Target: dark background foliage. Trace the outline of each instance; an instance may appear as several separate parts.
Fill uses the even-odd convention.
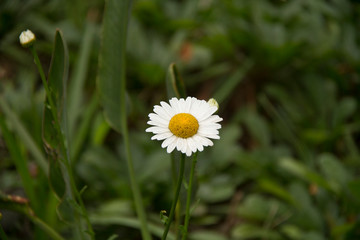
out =
[[[153,1],[134,0],[127,38],[127,82],[130,132],[136,171],[150,219],[157,224],[160,210],[169,209],[172,196],[172,181],[169,157],[158,142],[150,142],[150,135],[145,133],[147,114],[152,111],[152,106],[167,98],[165,83],[168,65],[176,63],[183,78],[189,95],[202,99],[216,98],[220,104],[219,115],[224,118],[219,141],[199,155],[197,170],[198,181],[191,227],[191,239],[305,239],[310,240],[333,239],[360,240],[360,175],[359,134],[360,129],[359,102],[359,63],[360,57],[359,38],[360,6],[358,1],[334,0],[243,0]],[[130,228],[125,219],[134,215],[122,140],[106,123],[97,100],[96,81],[101,25],[104,3],[98,0],[83,1],[3,0],[0,4],[0,42],[1,116],[9,122],[8,126],[28,163],[28,168],[38,190],[36,199],[45,206],[39,215],[53,226],[66,234],[66,226],[56,215],[56,199],[50,197],[47,179],[37,164],[26,140],[19,132],[19,126],[10,119],[4,108],[5,103],[16,116],[42,152],[41,125],[44,91],[31,55],[18,44],[18,36],[24,29],[31,29],[37,36],[36,46],[45,70],[49,65],[55,29],[61,28],[69,48],[70,72],[69,92],[76,88],[75,97],[69,101],[69,117],[75,119],[72,131],[74,142],[70,143],[79,190],[86,185],[83,197],[89,212],[99,220],[93,224],[99,240],[117,234],[120,239],[140,239],[138,229]],[[0,137],[0,191],[26,197],[17,168],[9,152],[9,144]],[[1,225],[12,239],[37,238],[32,224],[22,216],[10,211],[0,209],[3,214]],[[112,216],[124,216],[125,223],[111,222]],[[79,79],[85,79],[80,89],[74,85]]]

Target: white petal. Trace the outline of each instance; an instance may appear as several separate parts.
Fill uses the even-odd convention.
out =
[[[217,115],[213,115],[209,117],[208,118],[201,121],[200,122],[205,124],[212,123],[216,123],[221,121],[224,120]]]
[[[204,148],[202,147],[204,146],[203,143],[202,137],[201,137],[197,135],[196,135],[192,137],[194,140],[197,147],[199,151],[203,151]]]
[[[151,140],[162,140],[167,138],[173,135],[171,132],[167,132],[165,133],[157,134],[152,137]]]
[[[208,138],[204,138],[204,139],[206,143],[207,144],[203,146],[213,146],[213,142],[209,139]]]
[[[191,156],[192,152],[191,148],[189,147],[191,146],[187,146],[186,150],[186,154],[187,156]]]
[[[150,113],[149,116],[150,120],[157,122],[158,122],[165,125],[169,123],[169,121],[167,121],[159,116],[159,115],[152,113]]]
[[[198,101],[195,108],[192,109],[193,113],[196,114],[196,117],[199,122],[203,120],[204,120],[204,118],[203,116],[207,113],[209,106],[204,100],[200,100],[202,101]]]
[[[192,152],[196,152],[197,147],[195,143],[195,142],[192,137],[191,137],[187,139],[188,144],[191,149]]]
[[[207,138],[200,135],[195,135],[199,137],[199,140],[203,146],[212,146],[213,144],[213,142]]]
[[[185,153],[187,149],[187,143],[186,139],[180,138],[182,142],[182,148],[180,149],[182,153]]]
[[[206,135],[201,135],[206,138],[216,139],[220,139],[220,136],[216,134],[210,134]]]
[[[192,99],[191,97],[187,97],[185,103],[184,112],[186,113],[190,113],[190,111],[192,103]]]
[[[171,100],[169,101],[172,108],[173,110],[174,108],[175,114],[181,113],[180,112],[180,108],[178,102],[180,101],[176,98],[171,98],[173,99],[169,99]]]
[[[175,149],[177,142],[176,138],[175,141],[174,141],[170,144],[169,145],[167,148],[167,152],[170,153]]]
[[[199,125],[200,126],[204,128],[219,129],[221,128],[221,124],[217,123],[206,123],[200,122]]]
[[[162,118],[168,121],[172,118],[171,117],[165,110],[165,109],[160,106],[156,105],[155,104],[153,111],[156,113]]]
[[[155,126],[151,127],[150,127],[145,130],[147,132],[151,132],[155,134],[169,132],[171,131],[167,128],[166,128]]]
[[[208,107],[199,119],[199,121],[201,121],[208,118],[214,113],[217,111],[217,107],[213,106],[209,107]]]
[[[155,121],[148,121],[147,124],[155,126],[163,127],[164,128],[168,128],[168,124],[169,123],[165,124]]]
[[[177,150],[180,151],[181,151],[183,142],[182,143],[182,138],[177,138],[176,147]]]
[[[176,135],[175,137],[174,135],[164,140],[161,146],[163,148],[165,148],[169,145],[176,140]]]
[[[185,100],[182,98],[180,98],[178,103],[181,114],[182,113],[186,112],[185,111]]]
[[[175,112],[173,108],[171,108],[171,106],[167,103],[163,101],[160,102],[161,105],[171,118],[172,117],[175,115]]]
[[[208,135],[219,134],[219,131],[215,129],[209,128],[200,127],[198,131],[199,134],[202,135]]]

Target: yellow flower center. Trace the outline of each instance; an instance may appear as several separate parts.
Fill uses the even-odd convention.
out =
[[[171,119],[168,126],[171,132],[178,137],[184,138],[188,138],[191,137],[197,133],[199,126],[197,119],[195,117],[188,113],[181,113],[174,115]]]

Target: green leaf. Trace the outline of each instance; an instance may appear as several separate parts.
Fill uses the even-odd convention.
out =
[[[237,209],[237,213],[243,218],[255,221],[264,221],[268,218],[269,214],[274,214],[274,218],[280,217],[280,215],[284,212],[284,208],[282,204],[278,201],[273,199],[266,198],[258,194],[252,194],[247,196],[243,202]],[[272,213],[274,209],[279,209],[274,213],[276,214]]]
[[[240,126],[236,124],[229,124],[231,125],[224,126],[221,130],[220,137],[221,135],[221,141],[219,141],[213,146],[212,151],[212,158],[207,159],[210,168],[214,168],[218,170],[224,169],[228,167],[232,164],[239,154],[241,150],[241,148],[237,142],[240,138],[242,134]]]
[[[291,222],[302,229],[320,230],[324,227],[321,213],[317,206],[313,204],[313,200],[306,185],[306,184],[294,181],[289,187],[289,192],[293,197],[296,201],[297,205],[296,209],[292,210],[296,211],[291,218]]]
[[[282,239],[280,235],[277,232],[263,228],[259,227],[258,226],[246,223],[244,225],[243,223],[233,227],[231,235],[232,235],[232,239],[269,239]]]
[[[175,63],[171,63],[168,69],[167,77],[166,81],[167,95],[169,99],[173,97],[182,98],[186,98],[186,91],[184,83],[181,76],[178,71],[177,67],[176,67]]]
[[[61,163],[56,157],[50,160],[49,183],[52,189],[58,198],[59,199],[60,199],[64,196],[66,188],[65,181],[63,177],[63,175],[61,167]]]
[[[192,233],[188,235],[190,235],[190,239],[195,240],[224,240],[228,239],[228,238],[221,234],[217,232],[208,230],[207,231],[203,230],[199,230],[199,231],[192,232]]]
[[[319,161],[320,167],[323,174],[327,179],[332,186],[340,191],[343,186],[345,186],[349,179],[350,174],[349,173],[343,165],[336,157],[329,153],[325,153],[321,155],[320,154]]]
[[[66,43],[62,35],[61,31],[57,29],[55,34],[55,38],[54,45],[48,78],[48,84],[50,95],[46,98],[44,110],[43,123],[43,138],[46,143],[48,148],[52,148],[57,149],[60,144],[61,138],[58,131],[56,129],[60,128],[65,136],[67,136],[66,127],[66,105],[65,103],[66,87],[68,76],[68,70],[69,66],[68,57],[68,51]],[[56,112],[57,119],[60,126],[56,126],[57,121],[53,117],[52,110]],[[51,98],[54,104],[54,106],[50,106],[49,98]],[[50,109],[53,107],[56,109]]]
[[[121,104],[125,99],[126,76],[125,71],[125,62],[126,44],[127,28],[129,16],[130,1],[126,0],[121,1],[107,1],[107,6],[106,7],[108,10],[104,16],[102,31],[102,44],[99,57],[99,68],[97,85],[104,110],[105,117],[112,128],[119,132],[121,131],[121,125],[124,124],[122,119],[126,117],[121,115],[126,114],[126,109],[120,109],[119,106],[125,106],[125,104]]]
[[[234,194],[235,190],[235,184],[232,184],[232,181],[229,176],[228,176],[224,174],[212,178],[209,182],[201,184],[199,187],[199,195],[202,200],[211,203],[219,202],[224,201],[230,198]]]
[[[342,123],[348,118],[352,115],[353,115],[356,110],[357,104],[357,103],[354,98],[349,97],[342,99],[338,104],[338,106],[334,108],[334,122],[335,126]]]
[[[54,45],[48,78],[48,87],[50,92],[45,101],[43,120],[43,138],[48,155],[50,158],[50,162],[49,181],[52,188],[58,197],[62,198],[65,192],[65,184],[59,161],[63,159],[63,155],[67,154],[61,146],[66,146],[66,143],[62,143],[63,139],[61,134],[66,134],[66,108],[65,99],[69,65],[68,60],[68,51],[66,43],[62,35],[61,31],[57,28],[55,35]],[[57,119],[54,119],[53,109],[55,111]],[[54,105],[51,106],[49,98]]]
[[[295,204],[295,200],[287,190],[274,181],[270,179],[260,178],[258,181],[259,186],[264,190],[286,201],[291,204]]]
[[[292,159],[286,158],[279,160],[279,163],[280,167],[287,171],[292,173],[305,180],[311,183],[315,183],[324,188],[331,191],[336,192],[337,189],[334,189],[323,177],[311,170],[301,163]]]
[[[251,110],[245,110],[242,116],[243,121],[250,132],[251,135],[263,146],[268,146],[270,142],[270,135],[268,126],[266,121],[257,113]]]

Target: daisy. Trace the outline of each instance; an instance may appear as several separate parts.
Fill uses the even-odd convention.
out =
[[[170,99],[169,104],[163,101],[159,105],[155,105],[153,111],[155,112],[149,114],[150,121],[147,123],[152,126],[146,129],[146,132],[151,132],[155,135],[150,140],[163,140],[162,144],[162,148],[167,148],[167,152],[171,153],[175,148],[188,156],[197,151],[203,151],[204,147],[213,145],[213,142],[209,139],[220,139],[218,129],[222,128],[218,122],[224,120],[217,115],[212,115],[217,111],[218,107],[214,104],[209,103],[204,100],[199,100],[194,97],[187,97],[186,99],[180,98],[181,99],[174,98]]]

